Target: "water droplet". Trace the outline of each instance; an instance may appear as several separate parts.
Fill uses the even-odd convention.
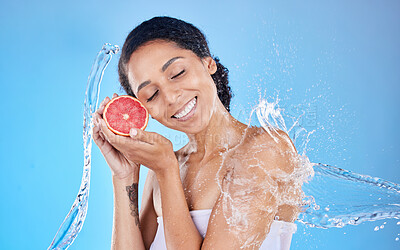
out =
[[[374,231],[378,231],[379,229],[379,227],[377,225],[374,229]]]
[[[381,224],[380,229],[383,229],[384,227],[384,225],[382,225]]]
[[[397,237],[396,236],[395,241],[399,241],[399,237]]]
[[[400,221],[399,222],[398,220],[397,225],[400,225]]]

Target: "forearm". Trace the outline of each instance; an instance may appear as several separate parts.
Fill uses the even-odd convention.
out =
[[[168,171],[165,175],[161,174],[157,174],[157,178],[159,183],[161,195],[162,208],[162,212],[167,249],[200,249],[203,241],[202,237],[198,231],[190,215],[180,179],[178,167]]]
[[[124,179],[120,179],[113,177],[114,197],[114,216],[113,221],[112,244],[111,249],[115,250],[124,249],[145,249],[139,223],[138,194],[139,168],[136,173],[130,178]]]

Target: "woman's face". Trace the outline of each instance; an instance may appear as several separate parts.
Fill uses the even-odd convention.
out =
[[[152,117],[167,127],[187,133],[193,134],[203,130],[207,126],[214,111],[215,103],[218,99],[216,87],[211,76],[216,71],[217,67],[214,60],[210,57],[201,59],[191,51],[179,48],[175,43],[157,40],[146,43],[133,53],[128,64],[128,75],[130,84],[134,93],[147,109]]]

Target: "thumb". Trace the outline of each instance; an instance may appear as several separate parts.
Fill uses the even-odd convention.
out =
[[[153,144],[153,142],[148,134],[150,134],[149,133],[140,129],[135,128],[131,128],[129,134],[131,138],[137,140],[151,144]]]

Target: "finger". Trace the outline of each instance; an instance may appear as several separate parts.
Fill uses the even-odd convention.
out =
[[[152,145],[157,141],[161,139],[159,134],[152,132],[148,132],[140,129],[132,128],[129,133],[131,138],[136,140],[150,144],[152,144]]]
[[[93,128],[93,140],[97,146],[98,146],[101,151],[102,149],[103,148],[104,148],[105,143],[109,143],[104,139],[104,137],[99,129],[99,127],[98,126]]]
[[[111,98],[107,97],[100,103],[99,107],[96,112],[97,113],[101,115],[103,114],[105,106],[107,105],[110,100],[110,99]]]
[[[91,115],[91,119],[90,121],[95,127],[95,114],[97,113],[93,112]]]
[[[97,114],[95,111],[92,115],[92,121],[95,127],[98,123],[97,118]]]
[[[106,105],[110,102],[111,99],[107,96],[103,101],[100,106],[100,109],[104,109]]]
[[[104,134],[101,132],[100,131],[99,135],[103,141],[104,140],[105,140]]]
[[[150,151],[151,153],[151,149],[152,145],[148,143],[138,140],[133,140],[132,138],[124,136],[117,135],[112,132],[107,126],[104,120],[102,118],[100,121],[100,126],[102,134],[104,135],[105,141],[109,143],[120,152],[139,152]]]
[[[98,133],[100,129],[99,130],[99,126],[96,124],[96,120],[94,123],[93,130],[93,134],[96,133]]]
[[[106,140],[105,141],[104,136],[100,131],[98,134],[98,140],[94,142],[98,145],[98,146],[100,150],[105,157],[111,153],[115,150],[113,146]]]
[[[99,120],[102,119],[98,113],[94,113],[92,119],[93,123],[95,127],[99,127]]]
[[[101,139],[102,144],[104,143],[105,139],[104,136],[101,131],[100,127],[98,123],[98,116],[97,114],[96,117],[94,117],[93,135],[93,139],[96,143],[97,145],[100,141]]]
[[[99,138],[99,128],[98,126],[94,126],[93,129],[93,140],[96,142]]]
[[[110,130],[103,119],[99,119],[99,122],[102,134],[103,134],[106,141],[107,141],[116,148],[119,149],[126,147],[123,145],[129,144],[129,138],[125,136],[116,135],[115,133]]]
[[[110,142],[113,141],[115,134],[110,130],[109,129],[106,124],[104,120],[103,119],[99,119],[99,123],[100,129],[102,133],[103,134],[105,139]]]
[[[103,150],[104,146],[106,143],[109,144],[102,136],[101,133],[96,133],[98,134],[93,135],[93,140],[97,146],[98,146],[101,151]]]
[[[107,97],[100,103],[99,108],[100,108],[104,107],[106,104],[107,101],[108,103],[108,97]]]

